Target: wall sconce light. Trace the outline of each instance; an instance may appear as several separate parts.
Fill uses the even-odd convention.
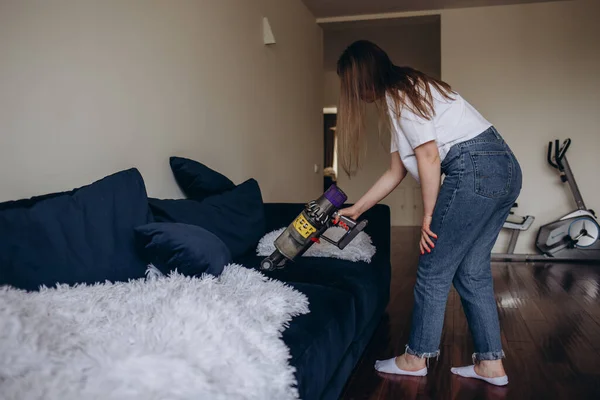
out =
[[[263,41],[265,45],[271,45],[276,43],[270,24],[267,17],[263,17]]]

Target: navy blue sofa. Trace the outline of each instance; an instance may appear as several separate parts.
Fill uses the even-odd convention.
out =
[[[27,290],[35,290],[41,285],[51,286],[58,282],[72,284],[80,282],[92,283],[105,280],[117,281],[143,277],[146,265],[140,256],[134,240],[134,228],[153,221],[142,177],[137,170],[131,169],[113,175],[91,185],[68,192],[52,194],[14,202],[0,203],[0,285],[7,284]],[[332,259],[304,257],[280,270],[267,273],[270,277],[286,282],[308,296],[311,313],[294,318],[282,337],[292,353],[291,363],[295,366],[301,400],[337,399],[381,318],[389,300],[390,268],[390,214],[387,206],[376,206],[364,216],[370,220],[367,230],[377,248],[377,252],[370,264]],[[265,204],[266,232],[288,225],[303,208],[303,204]],[[234,260],[248,268],[257,268],[261,259],[251,252]]]
[[[311,313],[294,318],[282,337],[290,349],[292,357],[291,364],[295,366],[300,398],[306,400],[329,400],[338,399],[351,373],[361,356],[382,317],[389,300],[390,276],[390,211],[388,206],[376,205],[363,216],[370,221],[366,229],[378,249],[370,264],[326,258],[303,257],[281,269],[266,273],[270,277],[286,282],[308,296]],[[268,231],[287,226],[303,208],[304,204],[264,204]],[[235,261],[249,267],[258,267],[261,257],[249,254]]]

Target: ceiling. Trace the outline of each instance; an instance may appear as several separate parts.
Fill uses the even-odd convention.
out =
[[[370,14],[417,11],[436,10],[448,8],[455,8],[485,6],[516,4],[556,1],[558,0],[302,0],[312,13],[318,18]]]

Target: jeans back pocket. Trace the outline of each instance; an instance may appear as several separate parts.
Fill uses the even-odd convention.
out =
[[[473,163],[475,183],[475,193],[482,196],[492,198],[496,198],[504,196],[509,193],[513,174],[513,165],[510,151],[473,151],[469,153]]]

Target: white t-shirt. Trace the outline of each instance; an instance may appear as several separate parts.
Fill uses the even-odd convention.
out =
[[[492,126],[481,114],[457,93],[451,95],[452,99],[446,99],[434,86],[430,85],[433,100],[434,116],[430,121],[414,113],[406,106],[401,109],[400,118],[396,116],[394,101],[388,94],[387,101],[391,118],[391,153],[398,151],[406,170],[419,182],[417,162],[414,152],[415,148],[430,141],[435,140],[439,150],[440,158],[443,161],[448,152],[453,145],[469,140],[479,135]]]

